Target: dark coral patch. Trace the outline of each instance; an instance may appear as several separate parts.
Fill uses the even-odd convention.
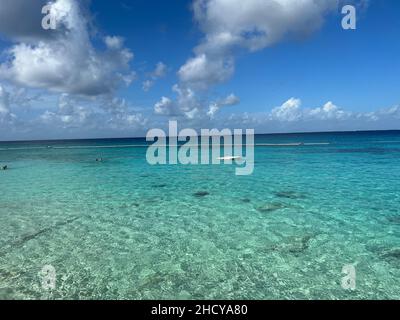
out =
[[[209,195],[210,193],[206,191],[199,191],[193,194],[195,197],[204,197]]]
[[[305,195],[304,194],[292,191],[282,191],[278,192],[274,192],[274,195],[280,198],[293,199],[304,199],[305,197]]]
[[[393,249],[386,250],[381,254],[382,258],[386,260],[399,263],[400,261],[400,248],[391,248]]]
[[[387,220],[391,223],[398,224],[400,224],[400,216],[390,216],[388,218],[387,216]]]

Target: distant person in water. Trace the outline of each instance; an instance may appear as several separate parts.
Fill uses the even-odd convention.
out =
[[[98,158],[97,157],[96,162],[102,162],[104,160],[102,158]]]
[[[1,167],[2,170],[6,170],[9,168],[7,167],[9,166],[5,165]]]

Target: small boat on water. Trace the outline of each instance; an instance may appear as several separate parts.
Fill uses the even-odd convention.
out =
[[[224,157],[218,157],[217,160],[240,160],[243,158],[239,156],[226,156]]]

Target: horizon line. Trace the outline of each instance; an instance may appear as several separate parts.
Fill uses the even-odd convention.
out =
[[[283,135],[306,134],[316,134],[349,133],[357,133],[380,132],[400,132],[400,129],[379,129],[377,130],[346,130],[340,131],[342,130],[336,131],[337,130],[329,131],[301,131],[287,132],[265,133],[255,133],[255,136],[266,135]],[[102,140],[135,139],[146,139],[146,136],[137,136],[135,137],[113,137],[81,138],[68,138],[62,139],[64,138],[48,139],[39,139],[27,140],[23,139],[11,140],[1,140],[0,138],[0,143],[15,142],[46,142],[69,141],[73,141],[96,140]],[[170,138],[171,137],[176,138],[176,136],[171,136],[167,135],[166,138]]]

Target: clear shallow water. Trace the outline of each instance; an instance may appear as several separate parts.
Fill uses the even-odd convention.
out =
[[[149,166],[145,159],[146,148],[122,147],[145,143],[141,139],[0,143],[0,164],[7,163],[11,170],[0,171],[0,299],[323,299],[400,299],[400,132],[373,133],[319,134],[256,136],[256,143],[330,142],[326,145],[287,147],[255,147],[255,173],[250,176],[235,176],[235,166],[228,165],[212,166]],[[56,289],[51,292],[42,290],[38,273],[45,264],[55,266],[57,274]],[[356,263],[357,288],[354,292],[341,289],[342,266]],[[209,192],[207,196],[194,196],[199,191]],[[105,159],[101,164],[93,161],[99,157]]]

